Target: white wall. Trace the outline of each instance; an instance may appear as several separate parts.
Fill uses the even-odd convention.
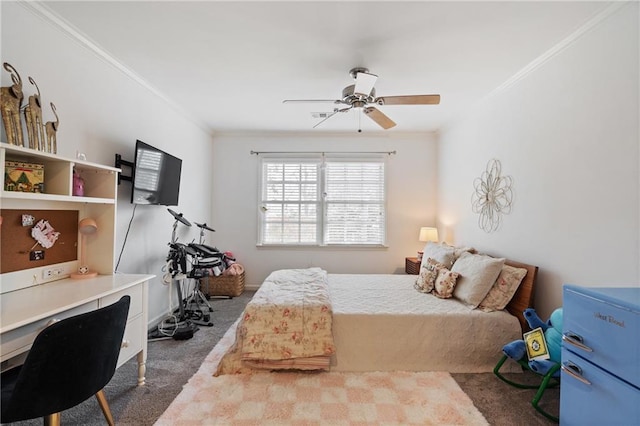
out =
[[[272,270],[283,268],[302,268],[318,266],[334,273],[404,273],[404,260],[406,256],[414,256],[423,244],[417,242],[420,226],[434,226],[436,222],[436,175],[437,146],[433,134],[357,134],[349,134],[220,135],[215,137],[212,163],[214,200],[212,226],[216,231],[211,242],[220,249],[232,251],[245,267],[247,285],[258,286]],[[387,249],[344,249],[322,248],[282,249],[256,247],[258,187],[258,157],[249,153],[253,151],[398,151],[388,158],[387,168],[388,196]]]
[[[89,161],[113,166],[115,153],[121,154],[125,160],[133,161],[135,140],[140,139],[181,158],[183,165],[180,193],[180,206],[171,208],[183,212],[189,220],[201,222],[210,221],[211,193],[211,171],[208,160],[212,155],[211,137],[199,127],[175,111],[171,106],[55,26],[18,3],[1,2],[2,61],[12,64],[22,76],[25,98],[36,92],[27,77],[32,76],[40,87],[45,121],[54,120],[48,102],[54,102],[60,117],[58,136],[58,154],[68,158],[75,158],[77,151],[84,152]],[[163,206],[138,206],[118,271],[129,273],[147,273],[159,276],[150,283],[150,322],[161,318],[169,308],[169,288],[160,281],[174,220]],[[131,183],[123,182],[119,188],[117,223],[116,258],[120,252],[133,208],[130,203]],[[197,236],[197,227],[180,229],[181,241],[189,241]],[[10,75],[2,69],[2,86],[10,85]],[[125,169],[125,175],[130,175],[130,170]]]
[[[482,251],[537,265],[540,269],[535,305],[543,318],[562,303],[562,284],[567,283],[588,286],[638,286],[640,282],[640,257],[639,88],[638,3],[623,7],[580,37],[576,41],[510,87],[488,99],[468,116],[452,123],[440,134],[439,177],[439,219],[442,227],[449,230],[449,241],[474,246]],[[512,176],[515,195],[512,214],[504,216],[502,229],[488,235],[477,226],[477,214],[471,212],[472,181],[480,175],[491,157],[500,160],[504,174]]]

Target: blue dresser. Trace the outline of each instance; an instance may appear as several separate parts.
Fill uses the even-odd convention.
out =
[[[563,291],[563,328],[560,425],[618,425],[625,426],[640,425],[640,288],[588,288],[565,284]]]

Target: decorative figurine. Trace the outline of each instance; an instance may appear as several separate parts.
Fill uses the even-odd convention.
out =
[[[56,120],[55,122],[51,121],[45,123],[46,137],[48,151],[54,154],[57,153],[57,145],[56,134],[59,124],[59,118],[57,114],[55,105],[51,101],[50,105]]]
[[[45,146],[46,141],[44,135],[44,128],[42,118],[42,113],[40,95],[40,90],[31,76],[28,81],[36,87],[37,93],[28,97],[28,103],[24,111],[26,122],[27,132],[29,144],[29,148],[42,151],[46,151]]]
[[[22,81],[19,75],[13,66],[6,62],[2,65],[10,74],[14,85],[0,88],[0,108],[8,143],[13,145],[24,146],[21,121],[20,118],[20,110],[22,105],[22,101],[24,97],[22,90]]]

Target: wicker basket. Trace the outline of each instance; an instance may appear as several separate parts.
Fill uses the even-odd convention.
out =
[[[240,295],[244,292],[245,278],[244,270],[241,275],[225,275],[205,277],[200,280],[200,289],[207,297],[216,296],[222,296],[235,297]]]

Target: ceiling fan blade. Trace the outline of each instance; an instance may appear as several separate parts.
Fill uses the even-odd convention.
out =
[[[367,107],[362,110],[365,114],[379,125],[386,130],[393,127],[397,124],[375,107]]]
[[[388,96],[376,98],[375,102],[381,105],[434,105],[440,103],[440,95],[435,94],[431,95],[418,95],[396,96]]]
[[[369,96],[374,86],[378,76],[373,74],[362,72],[358,72],[356,75],[356,81],[354,89],[354,94]]]
[[[317,99],[287,99],[282,101],[282,103],[328,103],[339,104],[344,102],[341,100],[318,99]]]

